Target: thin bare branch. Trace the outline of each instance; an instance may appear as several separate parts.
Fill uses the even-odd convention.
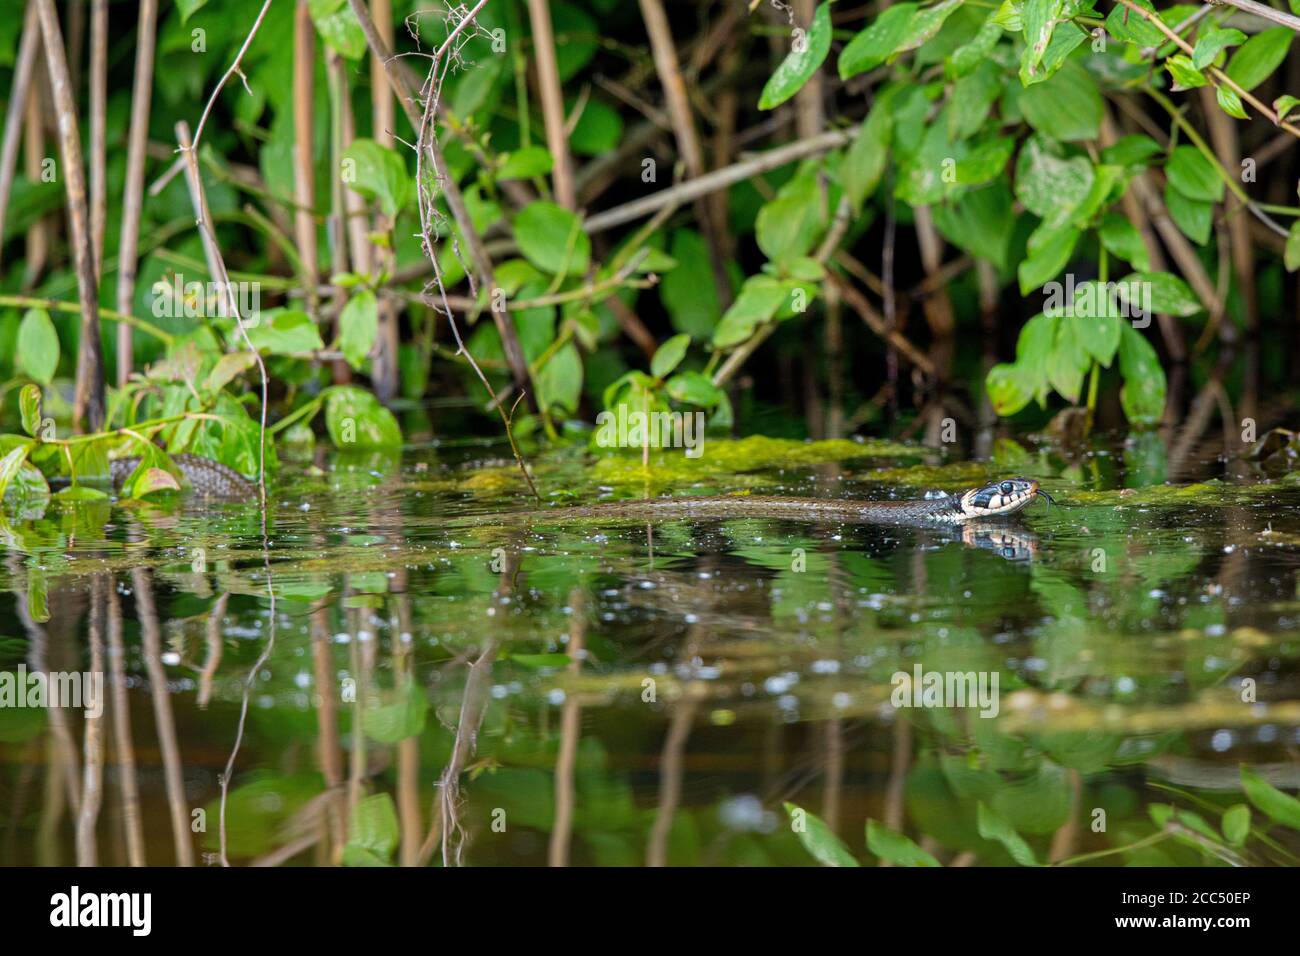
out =
[[[128,143],[127,167],[122,210],[122,225],[118,251],[117,304],[119,313],[130,313],[134,299],[138,262],[139,227],[142,215],[145,166],[151,105],[158,5],[156,0],[141,0],[136,39],[136,58]],[[129,326],[119,325],[117,341],[117,381],[120,386],[129,378],[133,365],[132,333]]]
[[[28,101],[41,44],[41,30],[35,0],[30,0],[26,9],[23,30],[14,69],[14,78],[11,86],[0,153],[0,240],[3,236],[5,220],[16,171],[17,158]],[[4,245],[0,241],[0,254]]]
[[[93,432],[102,428],[105,417],[104,368],[101,348],[97,282],[87,192],[75,99],[57,13],[52,0],[36,0],[45,43],[46,61],[57,114],[72,243],[74,250],[80,304],[82,309],[73,418],[74,428],[84,422]]]
[[[555,44],[548,0],[527,0],[532,31],[538,84],[549,151],[553,159],[552,179],[557,202],[566,209],[577,210],[577,199],[573,168],[565,125],[565,111],[555,49]]]

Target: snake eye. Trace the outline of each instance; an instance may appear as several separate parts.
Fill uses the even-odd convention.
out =
[[[1000,485],[999,489],[1002,495],[1009,496],[1014,492],[1014,484],[1010,481],[1003,481]]]

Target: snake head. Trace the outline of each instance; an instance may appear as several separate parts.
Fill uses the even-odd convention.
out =
[[[1007,478],[970,490],[960,495],[960,505],[967,518],[985,518],[1012,515],[1022,510],[1039,495],[1051,502],[1051,498],[1041,491],[1038,481],[1026,478]]]

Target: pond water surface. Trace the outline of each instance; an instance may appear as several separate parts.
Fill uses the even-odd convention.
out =
[[[731,492],[811,496],[902,497],[1016,473],[1040,478],[1059,503],[987,533],[745,518],[645,521],[545,518],[497,523],[483,516],[530,507],[513,464],[495,447],[406,449],[399,457],[340,455],[287,464],[273,488],[265,550],[256,502],[79,503],[6,516],[0,573],[0,669],[105,674],[101,716],[70,708],[0,706],[0,863],[196,864],[234,864],[811,864],[825,824],[864,865],[889,855],[895,830],[944,865],[1295,864],[1300,834],[1260,812],[1242,782],[1262,779],[1286,791],[1300,786],[1300,486],[1211,463],[1199,477],[1225,480],[1174,491],[1164,485],[1158,439],[1099,448],[1076,462],[1004,442],[993,462],[940,465],[932,452],[887,446],[717,442],[698,464],[673,455],[594,459],[574,450],[534,462],[546,506],[646,495]],[[970,675],[976,699],[944,707],[922,693],[928,675]],[[877,827],[876,853],[866,849],[866,821]]]

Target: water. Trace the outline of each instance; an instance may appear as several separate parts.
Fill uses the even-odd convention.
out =
[[[1038,477],[1061,504],[991,533],[743,519],[456,525],[456,519],[525,507],[520,477],[498,448],[422,448],[396,456],[288,463],[272,497],[269,551],[250,503],[81,504],[7,518],[0,574],[0,668],[105,674],[104,715],[88,721],[80,709],[0,706],[0,862],[218,865],[235,864],[811,864],[814,853],[844,854],[822,835],[821,820],[859,863],[917,848],[945,865],[1022,863],[1223,865],[1296,863],[1300,831],[1268,817],[1255,775],[1285,790],[1300,786],[1299,487],[1209,462],[1194,477],[1228,479],[1172,493],[1159,483],[1162,447],[1149,442],[1104,444],[1074,464],[1002,444],[994,464],[946,464],[918,450],[713,443],[699,462],[656,455],[648,478],[636,457],[592,461],[574,449],[535,462],[541,492],[559,503],[670,492],[749,491],[790,495],[883,497],[1018,472]],[[972,706],[931,706],[907,681],[971,674]],[[221,781],[234,752],[223,828]]]

